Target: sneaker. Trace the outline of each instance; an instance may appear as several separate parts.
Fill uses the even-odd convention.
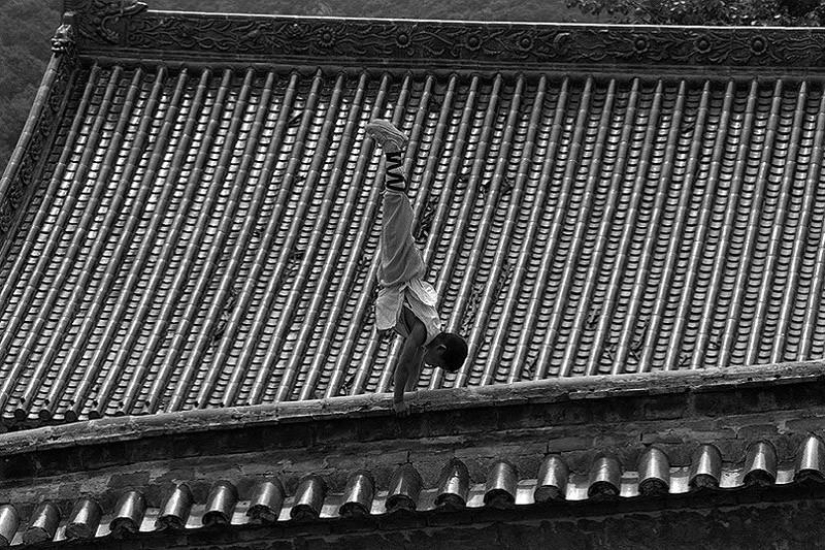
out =
[[[386,152],[393,152],[402,151],[409,140],[408,136],[389,121],[384,119],[377,119],[367,124],[365,128],[367,134],[373,138]]]

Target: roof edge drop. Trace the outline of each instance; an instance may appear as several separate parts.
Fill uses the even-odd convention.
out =
[[[69,490],[53,499],[44,487],[35,488],[26,496],[13,494],[10,503],[0,506],[0,547],[45,543],[74,548],[82,541],[88,548],[160,548],[173,539],[178,546],[199,547],[205,539],[212,545],[228,541],[238,548],[246,548],[242,543],[265,538],[270,545],[274,540],[348,533],[352,530],[373,535],[424,528],[438,533],[440,529],[477,528],[487,522],[497,521],[511,528],[521,522],[560,521],[573,517],[612,517],[620,522],[636,514],[684,514],[687,507],[695,515],[724,507],[724,519],[736,509],[781,505],[789,513],[805,504],[821,507],[825,486],[822,482],[822,462],[813,463],[805,476],[789,461],[775,470],[776,477],[765,478],[758,491],[751,489],[750,474],[737,463],[736,453],[727,453],[723,474],[721,463],[716,475],[724,477],[723,485],[706,486],[694,481],[701,470],[701,453],[695,453],[690,462],[669,463],[680,452],[672,447],[668,453],[658,449],[642,453],[638,469],[625,471],[626,463],[613,456],[596,456],[588,475],[577,474],[574,456],[547,456],[535,477],[535,465],[521,472],[507,460],[484,460],[475,464],[473,480],[461,460],[450,458],[444,469],[447,476],[435,484],[422,478],[414,464],[404,463],[395,468],[390,480],[377,483],[370,469],[334,471],[304,476],[286,492],[281,480],[295,475],[262,476],[254,471],[255,461],[247,462],[250,471],[233,472],[232,479],[211,480],[207,471],[183,482],[143,485],[138,489],[118,487],[124,476],[110,471],[110,487],[105,491],[98,489],[83,497]],[[818,434],[794,435],[800,446],[785,451],[799,463],[811,459],[810,450],[823,444]],[[772,443],[755,439],[749,448],[774,450]],[[650,465],[656,463],[658,488],[651,490]],[[447,493],[456,505],[447,505],[442,498]],[[26,497],[45,499],[34,506]],[[349,477],[342,491],[341,478]],[[66,523],[63,511],[71,509]]]
[[[55,138],[55,130],[64,110],[78,60],[72,14],[64,14],[62,23],[52,38],[52,54],[34,100],[25,125],[0,180],[0,259],[6,255],[8,239],[25,208],[33,190],[34,183],[38,181],[48,158],[43,152],[49,150]]]
[[[485,22],[250,15],[150,10],[145,2],[134,0],[64,0],[64,10],[77,16],[77,34],[84,55],[126,57],[143,62],[150,60],[209,63],[232,51],[235,61],[310,65],[316,62],[362,67],[366,65],[456,68],[512,67],[516,70],[546,69],[548,65],[579,66],[583,63],[603,67],[618,65],[669,67],[774,67],[781,70],[823,66],[825,54],[817,45],[825,41],[825,29],[793,29],[777,27],[701,27]]]

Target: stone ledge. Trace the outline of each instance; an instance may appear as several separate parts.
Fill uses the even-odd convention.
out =
[[[81,467],[90,456],[98,467],[173,456],[224,454],[270,449],[347,446],[354,443],[442,438],[518,430],[538,430],[587,424],[600,425],[708,419],[741,415],[759,415],[775,411],[804,410],[816,418],[815,409],[825,403],[825,363],[820,361],[697,372],[679,372],[609,377],[578,378],[485,387],[423,391],[409,397],[414,413],[407,419],[397,419],[391,412],[391,394],[375,394],[301,402],[101,419],[0,434],[0,457],[3,461],[51,457],[62,460],[37,460],[33,462],[51,464],[64,463],[66,472]]]

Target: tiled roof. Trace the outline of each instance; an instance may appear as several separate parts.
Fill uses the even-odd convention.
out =
[[[700,445],[693,451],[690,465],[672,466],[666,453],[654,447],[641,454],[638,464],[623,465],[614,457],[602,454],[593,460],[588,472],[571,472],[563,459],[555,454],[545,458],[537,472],[522,473],[505,460],[493,463],[485,480],[471,480],[464,462],[454,458],[445,463],[437,484],[428,488],[413,464],[399,465],[386,486],[378,486],[368,470],[351,471],[344,487],[331,488],[322,476],[306,475],[292,491],[287,491],[276,476],[243,483],[249,489],[240,493],[234,482],[215,480],[203,501],[198,501],[187,483],[178,483],[153,506],[138,489],[124,491],[107,510],[90,495],[61,506],[45,500],[22,519],[13,502],[0,507],[0,545],[38,542],[147,536],[152,532],[170,530],[176,535],[209,527],[279,524],[293,528],[318,520],[377,519],[404,512],[444,525],[441,514],[502,509],[528,510],[538,505],[553,503],[557,514],[582,512],[581,504],[612,501],[618,504],[607,513],[620,513],[625,505],[663,497],[705,500],[725,495],[734,496],[751,486],[792,489],[810,483],[819,487],[825,479],[825,446],[818,436],[808,436],[801,445],[792,464],[778,464],[775,448],[766,441],[755,442],[749,447],[744,463],[727,463],[714,445]]]
[[[825,96],[819,76],[740,73],[730,76],[691,74],[660,76],[642,67],[618,76],[579,70],[447,72],[421,67],[395,72],[391,66],[361,70],[315,66],[246,69],[212,60],[209,68],[85,59],[72,76],[28,206],[5,245],[0,271],[0,404],[5,418],[66,418],[251,404],[388,391],[400,342],[376,338],[372,313],[379,228],[380,156],[362,130],[372,117],[390,116],[411,135],[408,164],[417,231],[447,328],[465,334],[471,350],[467,365],[456,376],[425,369],[419,388],[498,384],[548,378],[746,365],[818,358],[825,356],[825,313],[820,304],[825,276],[825,199],[821,169],[825,131]]]

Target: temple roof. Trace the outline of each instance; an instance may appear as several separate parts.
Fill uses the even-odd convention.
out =
[[[56,50],[20,145],[0,183],[2,202],[0,278],[0,404],[4,417],[69,419],[313,399],[389,390],[400,341],[377,338],[373,324],[382,160],[363,128],[372,117],[390,117],[412,136],[406,158],[419,242],[429,267],[426,278],[437,288],[445,326],[466,336],[471,351],[466,366],[455,376],[425,369],[419,388],[472,386],[554,378],[762,364],[822,358],[825,353],[825,313],[820,306],[825,271],[825,186],[821,185],[825,115],[820,30],[683,28],[463,23],[215,15],[150,11],[137,2],[112,4],[67,1],[68,16],[55,41]]]

